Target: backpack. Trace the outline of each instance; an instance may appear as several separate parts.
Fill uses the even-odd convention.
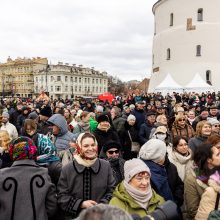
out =
[[[208,217],[208,220],[219,220],[220,218],[220,210],[218,210],[220,195],[220,194],[218,191],[217,194],[215,206],[215,209],[212,211],[210,213]]]

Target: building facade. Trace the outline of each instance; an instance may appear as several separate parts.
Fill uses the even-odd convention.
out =
[[[47,58],[41,58],[39,57],[30,59],[28,58],[18,58],[14,60],[12,60],[9,56],[6,63],[0,63],[0,77],[1,81],[0,86],[0,96],[13,96],[28,97],[32,97],[34,92],[34,76],[33,78],[34,73],[46,68],[45,67],[47,66],[48,62]]]
[[[46,69],[40,70],[34,75],[34,91],[36,94],[41,92],[43,90],[49,92],[49,97],[56,99],[60,98],[64,99],[69,98],[74,98],[77,96],[97,96],[102,93],[107,92],[108,88],[108,79],[106,71],[101,73],[98,71],[94,70],[94,68],[86,68],[81,65],[77,66],[74,63],[71,67],[68,63],[63,64],[63,63],[59,61],[57,65],[48,65]]]
[[[183,86],[190,82],[196,73],[199,73],[203,79],[214,87],[216,91],[220,90],[220,86],[219,82],[220,78],[220,58],[219,54],[220,48],[220,15],[219,11],[220,5],[220,0],[214,0],[210,1],[204,0],[158,0],[153,7],[153,11],[155,18],[155,23],[153,44],[152,57],[152,75],[150,80],[149,91],[150,92],[154,91],[155,87],[162,82],[168,73],[171,75],[176,82]]]

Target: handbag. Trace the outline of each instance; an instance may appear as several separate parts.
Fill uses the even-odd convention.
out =
[[[140,144],[138,142],[134,142],[131,137],[129,130],[128,133],[131,143],[131,151],[137,153],[140,151]]]
[[[208,220],[217,220],[218,219],[219,220],[220,218],[220,211],[218,210],[219,204],[220,194],[218,191],[217,194],[215,205],[215,209],[209,213]]]

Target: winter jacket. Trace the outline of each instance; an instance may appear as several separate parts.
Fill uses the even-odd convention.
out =
[[[197,147],[204,143],[207,139],[207,137],[197,136],[192,138],[191,138],[188,143],[189,146],[193,153],[194,153]]]
[[[18,137],[18,133],[16,127],[12,124],[9,122],[8,121],[5,125],[3,122],[1,127],[0,130],[4,130],[8,132],[10,137],[12,140]]]
[[[112,120],[112,121],[114,128],[115,129],[119,136],[123,133],[124,129],[125,118],[124,120],[122,117],[118,116],[117,117]]]
[[[174,122],[174,123],[171,130],[172,132],[172,138],[175,138],[176,136],[180,136],[187,139],[188,140],[193,137],[194,137],[195,133],[191,125],[185,124],[185,126],[184,127],[180,127],[177,123]]]
[[[198,211],[196,215],[195,220],[207,220],[209,213],[215,209],[215,205],[217,196],[217,193],[220,193],[220,185],[214,180],[210,179],[208,183],[209,187],[207,187],[202,195],[202,197],[199,206]],[[218,209],[219,211],[220,209],[220,203]]]
[[[146,112],[144,110],[140,109],[140,110],[136,108],[130,113],[136,117],[136,125],[139,130],[141,126],[145,121],[146,116]]]
[[[61,208],[65,213],[66,216],[71,216],[72,218],[77,217],[81,210],[80,206],[82,202],[86,200],[93,200],[99,203],[107,203],[111,200],[112,194],[114,190],[114,186],[115,182],[109,162],[101,159],[97,159],[95,163],[92,166],[88,168],[82,165],[78,164],[76,160],[70,163],[63,167],[60,178],[58,184],[58,202]]]
[[[55,214],[57,206],[57,201],[56,197],[55,186],[51,182],[47,169],[40,167],[32,160],[23,160],[15,161],[10,168],[5,168],[0,170],[0,211],[2,220],[11,219],[16,220],[27,219],[44,220],[48,220],[48,217],[51,217]]]
[[[199,204],[203,193],[207,185],[200,181],[201,180],[196,179],[196,176],[193,170],[191,170],[191,171],[186,177],[184,184],[184,196],[187,213],[188,220],[194,220],[195,217],[198,210]]]
[[[145,144],[150,138],[151,131],[155,126],[151,124],[150,124],[147,122],[145,122],[145,123],[141,125],[139,132],[139,140],[141,145]]]
[[[76,137],[76,135],[72,134],[69,130],[68,132],[68,127],[67,123],[65,119],[62,115],[58,114],[53,114],[48,120],[49,123],[56,125],[60,129],[59,133],[55,138],[55,139],[54,143],[58,152],[64,150],[68,149],[70,147],[69,144],[71,141],[75,141]]]
[[[132,196],[127,192],[122,182],[116,188],[113,194],[113,198],[111,199],[110,204],[119,208],[130,214],[136,214],[140,216],[140,217],[144,217],[152,212],[160,205],[164,203],[164,199],[153,190],[152,191],[152,196],[150,200],[149,201],[148,207],[145,209],[141,207],[140,206],[140,205],[136,203]]]

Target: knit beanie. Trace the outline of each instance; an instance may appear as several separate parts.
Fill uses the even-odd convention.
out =
[[[127,118],[127,121],[134,120],[136,120],[136,117],[134,115],[130,114]]]
[[[126,181],[128,184],[132,178],[137,174],[142,172],[146,172],[150,175],[151,175],[150,170],[148,167],[141,159],[134,158],[130,160],[127,160],[124,165],[124,178],[125,176],[124,181]]]
[[[97,121],[98,123],[106,121],[110,123],[110,120],[109,115],[105,114],[107,113],[102,113],[104,114],[99,115],[97,119]]]
[[[120,143],[119,143],[115,141],[110,141],[106,143],[105,143],[103,147],[103,152],[105,153],[109,150],[113,148],[115,148],[119,150],[121,149],[121,147]]]
[[[24,136],[20,136],[12,141],[12,142],[9,146],[9,152],[10,156],[13,161],[18,160],[28,159],[32,160],[36,160],[37,154],[37,148],[34,143],[32,139],[29,138]]]
[[[166,144],[162,141],[158,139],[151,139],[145,143],[141,148],[139,152],[139,158],[140,158],[144,160],[151,160],[157,163],[161,161],[165,158],[166,152]]]
[[[48,117],[51,117],[52,115],[52,111],[50,106],[46,106],[42,108],[41,107],[40,114],[40,115]]]
[[[207,118],[207,120],[211,125],[220,124],[220,122],[215,118],[209,118],[211,117]]]

